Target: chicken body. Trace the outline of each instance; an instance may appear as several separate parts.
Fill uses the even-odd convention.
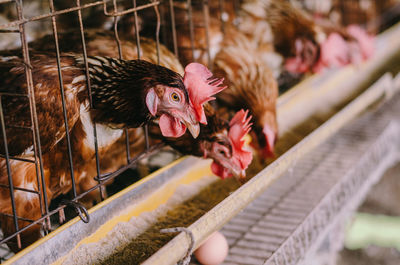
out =
[[[118,45],[115,39],[114,33],[110,31],[86,30],[84,36],[86,45],[86,49],[89,56],[106,56],[114,58],[119,57]],[[104,151],[99,154],[101,173],[109,173],[114,171],[125,165],[127,161],[126,150],[126,136],[118,129],[121,136]],[[82,44],[81,35],[76,31],[70,31],[58,34],[59,40],[60,50],[64,52],[71,52],[82,53]],[[160,65],[170,69],[182,75],[184,74],[184,69],[174,54],[167,49],[164,45],[159,45],[159,51]],[[155,41],[151,39],[142,37],[140,40],[140,57],[144,60],[158,65],[158,58],[156,49],[157,45]],[[145,150],[143,129],[139,128],[131,128],[128,130],[131,158]],[[135,42],[131,41],[124,36],[120,36],[121,56],[128,60],[138,59],[138,50]],[[80,186],[84,187],[77,192],[86,190],[98,183],[93,179],[97,174],[95,164],[95,160],[86,163],[87,173],[83,179],[81,177]],[[52,42],[54,37],[49,35],[30,43],[30,47],[37,51],[51,51],[54,47]],[[84,200],[88,201],[98,200],[99,196],[96,191],[92,192],[92,195]]]
[[[277,51],[286,57],[293,56],[295,55],[295,41],[298,39],[306,39],[316,44],[317,26],[308,14],[292,5],[289,1],[283,0],[245,0],[241,7],[243,11],[257,20],[267,21],[271,29],[273,36],[272,40]]]
[[[65,99],[69,128],[72,128],[78,119],[85,119],[116,128],[141,126],[156,116],[149,111],[149,104],[169,116],[168,111],[176,108],[168,97],[166,99],[162,98],[164,92],[175,93],[180,96],[182,109],[188,113],[187,120],[193,119],[193,123],[196,124],[194,114],[190,112],[188,95],[180,75],[166,68],[140,60],[132,61],[126,61],[102,57],[92,57],[88,59],[91,81],[93,108],[89,110],[89,100],[86,88],[86,82],[83,59],[76,56],[66,55],[61,57],[61,68],[63,72]],[[65,136],[65,131],[62,112],[61,96],[58,89],[58,72],[55,58],[48,55],[37,55],[32,58],[33,76],[39,121],[48,121],[39,128],[42,142],[43,152],[48,151]],[[10,93],[26,93],[24,66],[20,59],[12,59],[0,65],[3,83],[1,84],[0,91]],[[3,103],[5,122],[13,125],[30,126],[30,117],[24,114],[29,113],[29,103],[27,98],[11,96],[3,97]],[[10,148],[8,152],[12,155],[21,155],[32,150],[31,141],[27,133],[25,140],[20,141],[15,137],[20,137],[18,128],[7,126],[6,131]],[[157,92],[158,105],[153,105],[145,100],[146,96],[151,91]]]

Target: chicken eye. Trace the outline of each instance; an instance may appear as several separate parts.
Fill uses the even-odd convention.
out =
[[[219,149],[221,150],[218,150],[218,153],[221,155],[228,157],[229,155],[227,151],[223,149]]]
[[[173,101],[178,102],[180,101],[180,99],[179,95],[175,92],[172,92],[170,96]]]

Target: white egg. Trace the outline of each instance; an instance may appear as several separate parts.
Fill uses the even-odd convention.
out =
[[[208,239],[194,252],[196,258],[201,264],[206,265],[217,265],[222,263],[226,257],[228,253],[228,244],[226,239],[223,234],[217,231],[210,235]]]

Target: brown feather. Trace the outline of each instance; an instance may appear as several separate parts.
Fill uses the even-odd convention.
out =
[[[60,91],[58,77],[58,72],[55,58],[42,55],[38,55],[31,59],[33,82],[36,105],[39,124],[39,132],[41,137],[42,151],[46,152],[50,149],[65,136],[65,132]],[[8,126],[21,126],[32,127],[30,115],[29,102],[28,97],[2,96],[2,102],[6,127],[6,132],[9,150],[10,155],[22,155],[26,150],[30,150],[30,155],[32,155],[33,147],[32,131],[25,129],[21,129]],[[82,81],[72,86],[71,83],[75,77],[83,74],[82,68],[74,66],[74,59],[71,57],[63,57],[61,61],[61,68],[63,72],[63,78],[65,95],[65,99],[69,128],[72,128],[79,117],[79,103],[77,98],[77,94],[80,86],[84,85]],[[0,84],[0,92],[27,94],[27,89],[25,73],[25,66],[20,59],[13,59],[3,64],[0,60],[0,79],[3,80]],[[0,138],[0,152],[4,155],[4,145],[3,138]]]

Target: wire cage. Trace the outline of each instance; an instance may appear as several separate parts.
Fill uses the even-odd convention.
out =
[[[124,133],[118,140],[120,148],[103,152],[99,147],[99,137],[95,123],[92,130],[95,148],[90,162],[91,172],[84,175],[76,170],[79,157],[71,133],[65,133],[65,138],[59,142],[62,158],[56,166],[65,168],[63,177],[53,175],[46,164],[52,154],[42,150],[40,127],[44,125],[39,120],[36,108],[35,87],[31,57],[32,51],[51,51],[57,62],[58,72],[57,84],[61,100],[64,132],[71,132],[70,126],[60,58],[64,52],[72,52],[81,55],[85,64],[86,86],[91,107],[91,82],[89,77],[88,56],[95,55],[116,57],[122,59],[144,59],[156,64],[167,65],[182,74],[182,66],[193,61],[201,62],[211,68],[214,54],[213,45],[224,36],[226,23],[236,25],[241,22],[236,17],[241,0],[221,0],[217,1],[199,0],[115,0],[37,1],[35,5],[29,1],[17,0],[0,0],[0,12],[5,14],[6,20],[0,20],[0,42],[2,49],[13,48],[4,54],[9,57],[18,55],[22,58],[26,80],[26,92],[12,93],[0,91],[0,122],[1,126],[0,153],[0,199],[7,202],[8,207],[0,208],[0,217],[3,233],[0,244],[7,244],[13,252],[17,252],[39,238],[42,234],[46,235],[65,221],[64,209],[71,206],[85,223],[90,220],[86,207],[89,200],[99,202],[105,199],[105,186],[122,173],[135,166],[137,162],[159,151],[163,144],[150,138],[147,126],[142,127],[143,137],[139,139],[136,133],[127,128],[123,129]],[[9,122],[2,106],[8,101],[16,98],[24,100],[29,107],[25,124]],[[12,129],[19,132],[32,143],[31,156],[11,154],[8,140],[11,136],[7,131]],[[92,29],[98,30],[96,34],[107,39],[106,54],[93,54],[92,50],[97,44],[92,42]],[[29,168],[33,181],[31,186],[27,187],[24,183],[15,179],[17,169],[17,164]],[[24,195],[37,203],[22,212],[27,214],[19,213],[20,203],[18,197]],[[69,194],[68,199],[63,199],[56,207],[50,207],[50,202],[60,194]],[[106,156],[117,155],[123,163],[117,163],[112,159],[108,162]],[[56,192],[50,189],[59,184],[62,178],[63,189]],[[46,45],[40,46],[34,44],[36,39],[44,39]],[[72,36],[65,37],[63,32],[74,32]],[[179,58],[168,61],[167,56]]]
[[[64,209],[71,206],[84,222],[89,222],[90,218],[87,211],[88,202],[99,202],[105,199],[105,185],[111,183],[113,179],[134,166],[139,161],[160,150],[164,144],[150,139],[147,126],[142,127],[144,137],[137,139],[136,134],[126,127],[119,140],[120,148],[108,152],[117,156],[125,163],[116,163],[114,158],[108,161],[99,146],[100,137],[97,133],[97,126],[93,124],[94,153],[91,162],[91,172],[83,176],[76,164],[80,156],[74,142],[72,128],[70,128],[61,61],[62,53],[71,52],[81,55],[85,63],[86,87],[89,96],[90,106],[92,106],[91,89],[88,65],[88,55],[108,56],[123,59],[144,59],[156,64],[165,64],[163,55],[173,56],[169,49],[178,57],[184,65],[192,61],[199,61],[211,67],[210,44],[208,37],[210,19],[217,19],[222,33],[224,29],[224,24],[233,20],[225,10],[226,8],[231,16],[239,5],[239,1],[210,1],[204,0],[192,1],[118,0],[108,1],[43,1],[31,2],[20,0],[0,0],[0,13],[4,14],[0,23],[1,47],[5,57],[20,56],[23,62],[26,80],[26,91],[15,93],[0,90],[1,154],[0,186],[2,199],[7,206],[0,209],[3,236],[0,241],[0,246],[6,243],[13,252],[17,252],[53,230],[66,221]],[[56,167],[65,167],[64,176],[52,175],[48,162],[54,154],[50,151],[43,151],[41,128],[44,124],[39,119],[33,72],[31,61],[32,52],[50,52],[57,62],[58,74],[57,84],[62,104],[63,122],[59,125],[64,127],[65,138],[57,144],[63,153]],[[29,106],[26,122],[22,124],[15,119],[11,121],[4,112],[4,104],[17,98]],[[21,134],[32,145],[30,155],[22,154],[14,154],[9,143],[11,129]],[[94,30],[107,36],[107,53],[94,54],[89,33]],[[22,175],[19,167],[29,168],[25,175],[35,180],[29,185],[16,179]],[[50,206],[51,202],[59,195],[67,195],[55,206]],[[20,200],[21,196],[31,199],[31,203],[26,206]],[[110,167],[113,171],[105,170],[103,164],[114,164]],[[173,70],[180,72],[182,67],[172,65]],[[46,40],[39,45],[34,44],[37,39]],[[55,192],[53,187],[63,185],[62,189]],[[68,37],[64,37],[64,32],[68,32]],[[21,210],[23,206],[30,209]]]

